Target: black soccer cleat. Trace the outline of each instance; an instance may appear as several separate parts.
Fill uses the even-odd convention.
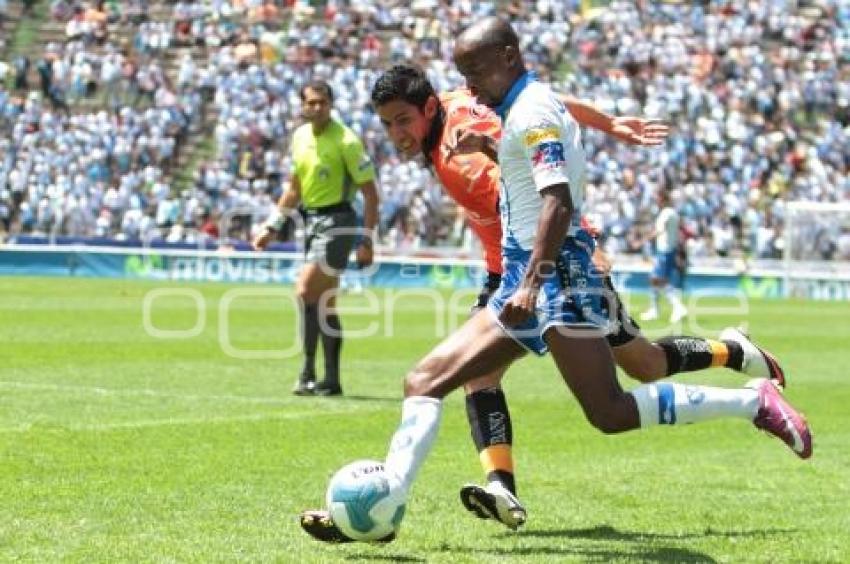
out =
[[[346,536],[333,522],[328,512],[323,510],[306,510],[300,514],[300,524],[303,530],[312,537],[317,540],[328,543],[347,543],[354,542],[354,540]]]
[[[300,396],[305,396],[314,395],[315,388],[316,384],[314,380],[307,380],[299,379],[293,389],[292,394]]]
[[[324,381],[322,381],[314,385],[313,394],[319,396],[339,396],[343,394],[342,387],[338,384],[331,384]]]
[[[302,529],[310,536],[319,541],[327,543],[347,543],[356,542],[341,531],[333,522],[329,514],[326,510],[304,510],[300,516],[300,524]],[[392,542],[396,537],[395,532],[375,541],[382,543]]]

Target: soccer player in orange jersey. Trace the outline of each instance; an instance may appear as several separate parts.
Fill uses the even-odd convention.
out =
[[[406,158],[423,157],[450,197],[462,207],[471,227],[482,243],[488,276],[472,310],[483,308],[499,285],[502,273],[502,227],[499,214],[499,172],[494,145],[471,154],[461,146],[470,138],[483,135],[497,142],[501,134],[501,120],[489,107],[479,104],[465,88],[437,95],[422,69],[399,64],[383,74],[372,89],[372,102],[396,149]],[[771,378],[784,386],[784,375],[773,357],[736,330],[726,329],[719,340],[682,336],[668,337],[652,343],[645,338],[616,295],[608,276],[604,282],[615,299],[611,307],[618,326],[607,337],[617,363],[629,376],[642,382],[650,382],[681,372],[724,366],[757,377]],[[461,499],[467,509],[480,518],[498,520],[513,530],[524,523],[527,513],[517,497],[513,468],[511,417],[500,385],[505,369],[465,383],[466,407],[473,439],[488,482],[487,486],[468,485],[461,488]],[[564,96],[564,103],[579,124],[597,129],[626,143],[649,146],[662,145],[668,133],[667,126],[656,121],[633,117],[612,117],[579,100]],[[320,540],[342,542],[347,540],[321,510],[302,513],[302,528]],[[605,256],[598,252],[593,258],[597,268],[607,273],[611,268]]]

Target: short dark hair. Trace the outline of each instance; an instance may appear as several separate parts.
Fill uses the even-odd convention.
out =
[[[458,37],[457,41],[474,45],[476,49],[497,48],[512,47],[519,49],[519,38],[510,22],[502,18],[495,16],[490,16],[478,21],[462,31]]]
[[[310,89],[315,91],[324,93],[332,104],[334,100],[333,92],[331,87],[325,80],[312,80],[303,85],[299,93],[301,100],[304,101],[306,97],[306,90]]]
[[[436,92],[422,69],[411,65],[395,65],[379,77],[372,89],[371,100],[374,107],[378,107],[393,101],[399,100],[414,105],[419,108],[423,108],[431,96],[436,96]]]

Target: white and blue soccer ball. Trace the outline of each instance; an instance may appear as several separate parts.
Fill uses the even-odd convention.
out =
[[[406,498],[399,488],[392,488],[390,479],[382,462],[371,460],[358,460],[343,467],[331,479],[326,496],[327,508],[334,523],[346,535],[353,539],[361,541],[377,541],[397,531],[405,511]]]

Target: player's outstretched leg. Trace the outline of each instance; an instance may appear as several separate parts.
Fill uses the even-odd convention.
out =
[[[328,543],[349,543],[355,541],[344,534],[333,522],[328,511],[324,510],[306,510],[301,513],[300,518],[300,524],[303,530],[309,535],[317,540]],[[388,535],[378,540],[377,542],[392,542],[395,538],[395,532]]]
[[[804,418],[778,393],[778,386],[768,379],[757,379],[740,389],[729,389],[665,382],[644,384],[627,393],[623,392],[616,379],[601,342],[591,339],[574,339],[560,334],[554,329],[547,334],[547,341],[561,373],[592,424],[604,433],[615,433],[658,425],[678,425],[731,417],[746,418],[757,427],[779,438],[801,458],[809,458],[812,453],[811,433]]]
[[[631,377],[645,383],[652,382],[683,372],[699,371],[715,367],[725,367],[748,375],[754,378],[769,378],[782,387],[786,386],[784,373],[776,358],[770,353],[754,344],[749,337],[737,329],[727,328],[722,331],[718,340],[684,335],[669,336],[650,343],[642,334],[639,325],[632,319],[610,279],[606,278],[604,282],[609,306],[617,322],[615,331],[606,336],[618,365]]]
[[[778,385],[768,379],[754,379],[741,389],[730,389],[688,385],[669,382],[661,382],[642,385],[630,392],[636,402],[640,416],[640,427],[685,424],[730,417],[743,417],[749,419],[758,428],[778,437],[801,458],[809,458],[812,453],[811,433],[804,417],[795,410],[779,391]]]
[[[684,372],[698,371],[714,367],[725,367],[755,378],[769,378],[782,387],[786,386],[784,373],[776,358],[768,352],[758,347],[746,336],[736,329],[727,328],[721,334],[719,340],[688,336],[669,336],[649,344],[663,350],[663,360],[633,344],[642,345],[639,339],[635,339],[621,350],[615,350],[618,362],[625,358],[624,367],[629,373],[629,365],[646,366],[653,363],[657,366],[645,370],[643,381],[655,381],[659,374],[670,376]],[[666,370],[660,370],[659,360]]]

